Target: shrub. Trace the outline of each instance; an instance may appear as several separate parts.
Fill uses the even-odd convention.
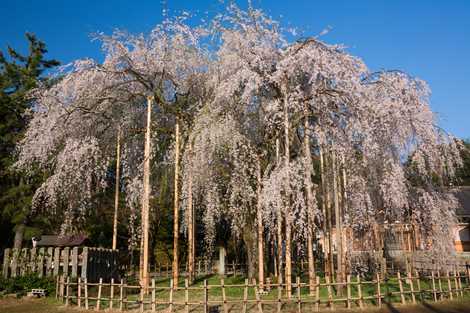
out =
[[[55,282],[54,278],[50,277],[40,277],[36,274],[27,274],[27,275],[16,277],[6,278],[0,278],[0,293],[17,293],[21,295],[25,294],[34,288],[45,289],[48,295],[55,294]]]

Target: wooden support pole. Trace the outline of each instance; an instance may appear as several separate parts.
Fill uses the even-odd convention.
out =
[[[149,280],[149,268],[148,264],[149,260],[149,208],[150,186],[150,169],[151,147],[151,117],[153,98],[154,97],[150,96],[147,99],[147,124],[145,136],[144,158],[143,173],[143,183],[142,206],[142,230],[143,234],[142,239],[142,247],[143,251],[141,251],[142,257],[142,265],[140,271],[141,280],[140,285],[147,291]]]
[[[96,310],[99,311],[100,309],[101,303],[102,287],[102,278],[99,279],[98,290],[97,301]]]
[[[351,307],[351,276],[348,274],[346,278],[347,282],[347,308],[350,309]]]
[[[116,166],[115,170],[116,174],[115,179],[115,190],[114,205],[113,228],[112,248],[113,250],[117,249],[117,232],[118,218],[119,206],[120,172],[120,154],[121,146],[120,142],[121,138],[121,130],[120,125],[117,132],[116,153]]]
[[[292,289],[292,273],[291,244],[292,218],[291,214],[290,197],[291,192],[290,187],[291,182],[290,179],[289,171],[286,170],[284,185],[286,198],[287,203],[285,209],[285,266],[286,286],[286,290],[288,299],[292,298],[291,297]],[[287,170],[290,166],[290,153],[289,130],[290,126],[289,122],[288,99],[287,92],[284,97],[284,154],[284,166]]]
[[[179,261],[178,257],[179,251],[178,252],[179,232],[179,170],[179,162],[180,154],[179,152],[180,140],[179,121],[176,117],[175,130],[175,156],[174,179],[174,207],[173,236],[173,253],[172,274],[173,280],[175,285],[178,286],[179,274]]]
[[[262,216],[262,201],[261,197],[262,183],[261,164],[260,157],[257,155],[256,168],[257,185],[256,190],[257,197],[256,204],[257,236],[258,258],[258,272],[259,288],[264,291],[264,249],[263,245],[264,237],[263,235],[264,231]]]
[[[256,282],[255,278],[253,281],[253,283],[255,295],[258,311],[258,313],[263,313],[262,303],[261,301],[260,294],[260,290],[257,285]]]

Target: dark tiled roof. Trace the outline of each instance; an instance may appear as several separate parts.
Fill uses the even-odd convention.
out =
[[[453,189],[453,193],[457,198],[459,202],[459,206],[456,211],[457,216],[470,216],[470,186],[463,186]]]
[[[87,236],[83,234],[78,234],[80,235],[71,235],[67,236],[67,235],[63,236],[55,235],[43,235],[39,241],[37,242],[37,246],[60,246],[58,247],[65,246],[79,246],[84,244],[88,238]]]

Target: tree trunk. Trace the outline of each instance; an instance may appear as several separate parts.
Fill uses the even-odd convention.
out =
[[[145,292],[148,292],[149,278],[149,268],[148,264],[149,258],[149,207],[150,185],[150,170],[151,128],[151,114],[153,97],[148,97],[147,118],[147,125],[145,137],[144,162],[143,177],[142,213],[142,224],[143,240],[141,253],[143,254],[142,258],[141,279],[141,284],[144,288]]]
[[[254,244],[255,246],[255,241],[253,237],[254,231],[255,230],[251,227],[246,227],[242,237],[245,244],[247,255],[247,271],[249,281],[253,281],[251,280],[255,277],[256,259],[256,254]]]
[[[120,142],[121,132],[120,128],[119,128],[117,136],[116,153],[116,167],[115,190],[114,212],[113,225],[113,233],[112,248],[114,251],[117,247],[117,234],[118,212],[119,202],[120,168]]]
[[[259,156],[257,159],[257,226],[258,230],[257,234],[258,246],[258,271],[259,287],[262,291],[264,288],[264,264],[263,233],[263,228],[261,206],[261,166]]]
[[[285,177],[286,179],[285,183],[286,193],[285,227],[286,228],[285,243],[286,247],[285,256],[285,261],[286,289],[288,298],[291,298],[292,286],[292,271],[291,248],[291,227],[290,204],[290,177],[289,173],[290,163],[289,135],[289,123],[287,103],[288,99],[287,94],[284,99],[284,118],[285,152],[285,167],[286,173]]]
[[[195,254],[194,231],[194,218],[192,192],[192,144],[190,141],[188,148],[189,160],[190,158],[188,173],[188,201],[187,205],[188,215],[188,222],[187,220],[188,229],[188,277],[191,283],[194,281],[194,270],[195,262],[194,258]]]
[[[14,247],[16,249],[21,249],[22,247],[23,239],[26,226],[24,222],[21,223],[16,225],[15,228]]]
[[[308,265],[309,287],[310,294],[313,294],[315,289],[315,268],[313,252],[313,229],[314,225],[313,214],[313,197],[311,176],[312,170],[311,154],[310,149],[309,132],[309,128],[307,116],[305,113],[304,124],[304,142],[303,140],[304,148],[304,168],[305,177],[304,177],[307,196],[307,247]]]
[[[178,285],[179,271],[178,251],[179,231],[179,197],[178,193],[179,179],[179,126],[179,122],[177,117],[175,128],[175,160],[174,183],[174,227],[173,250],[173,265],[172,263],[173,282],[176,287]]]

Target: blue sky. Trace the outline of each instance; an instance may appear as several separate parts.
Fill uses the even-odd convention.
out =
[[[305,31],[306,35],[316,35],[328,26],[333,29],[321,39],[329,43],[342,43],[349,47],[349,52],[362,58],[371,70],[390,69],[400,69],[427,81],[432,89],[431,105],[433,110],[438,113],[439,123],[443,128],[461,138],[470,138],[470,48],[470,1],[462,0],[436,1],[414,0],[387,0],[323,1],[318,0],[288,1],[272,1],[252,0],[254,6],[260,7],[273,17]],[[66,63],[78,58],[90,57],[102,59],[99,44],[90,40],[90,34],[99,31],[110,33],[117,27],[135,33],[147,32],[162,20],[162,1],[86,0],[79,1],[49,0],[36,1],[4,0],[0,2],[0,47],[4,52],[7,44],[20,49],[25,49],[24,31],[34,32],[46,43],[50,52],[49,56]],[[176,1],[166,0],[166,6],[173,14],[184,10],[196,12],[201,16],[218,12],[224,5],[219,1]],[[242,6],[246,6],[246,1],[238,1]]]

